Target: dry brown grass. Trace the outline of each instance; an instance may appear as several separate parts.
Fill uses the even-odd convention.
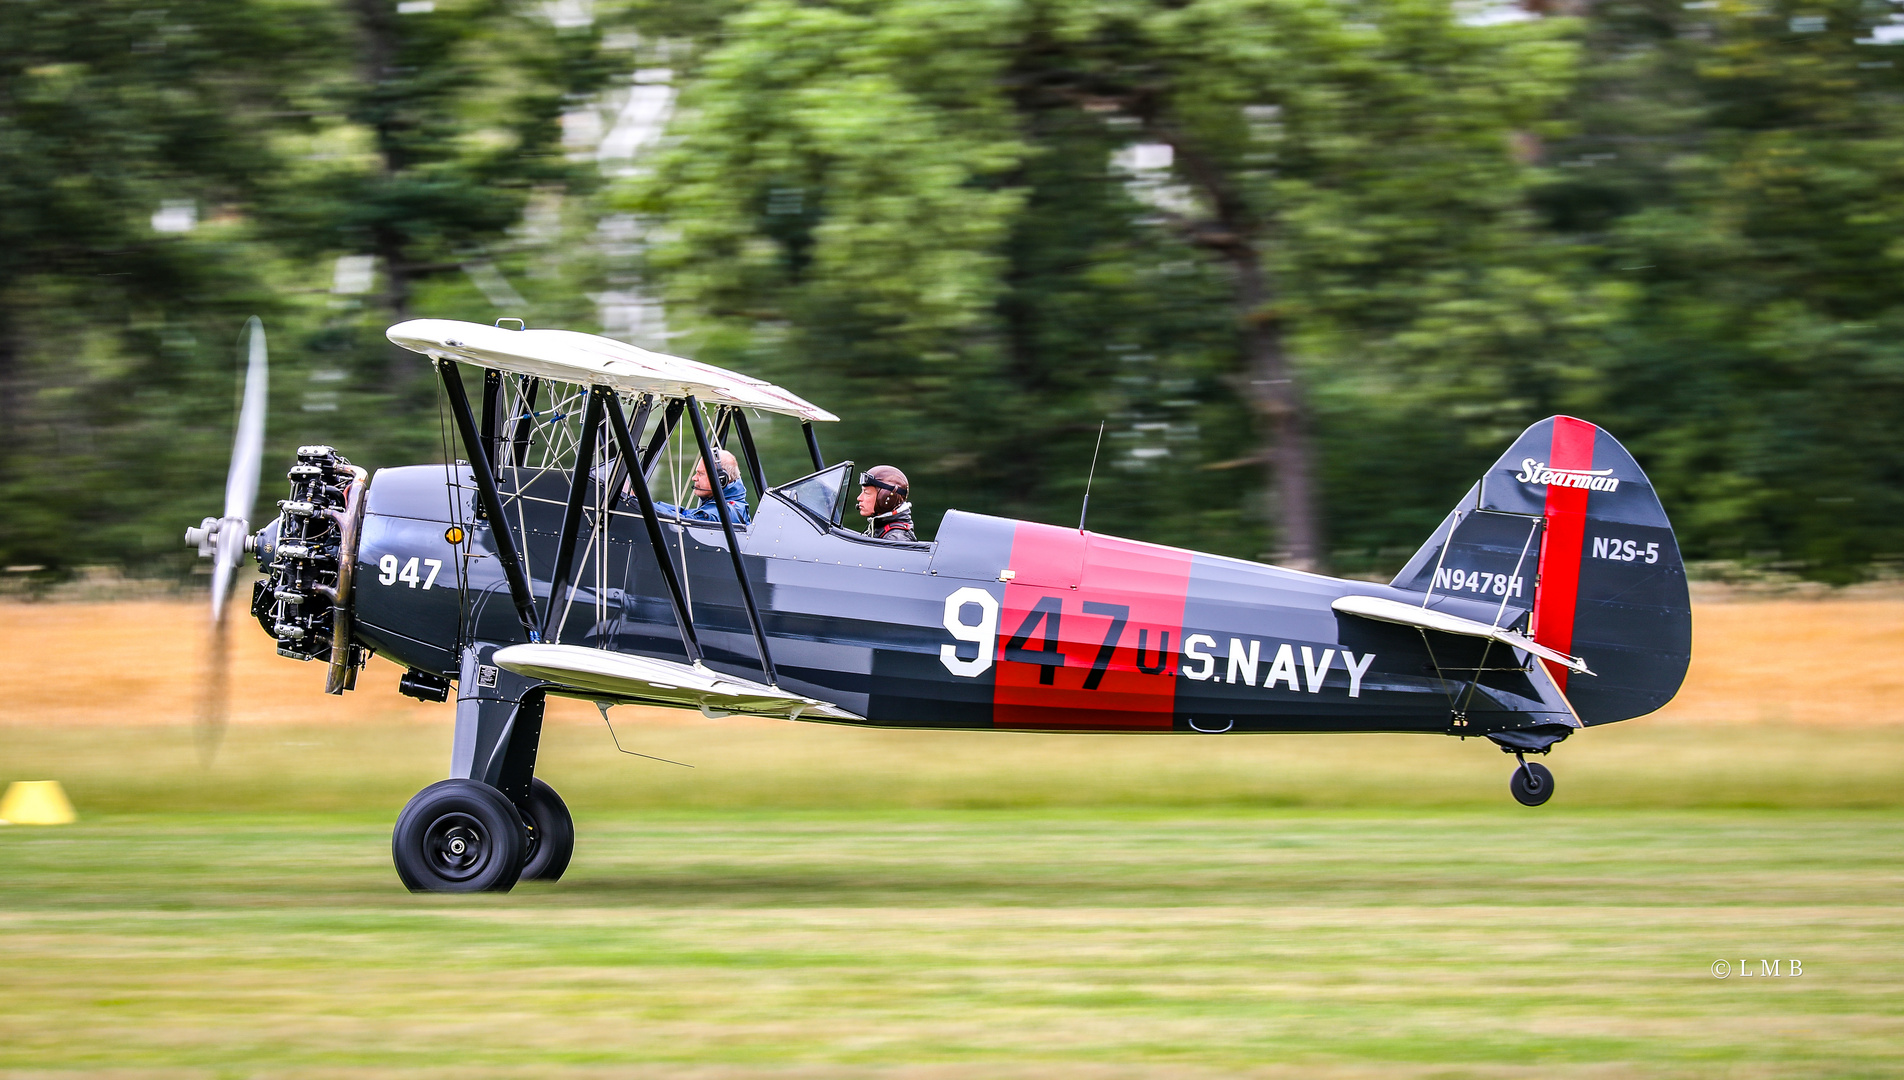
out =
[[[1904,723],[1904,637],[1904,600],[1885,595],[1813,599],[1717,597],[1695,604],[1695,656],[1686,686],[1659,718],[1698,722],[1788,722],[1842,725]],[[0,603],[0,685],[7,689],[0,715],[16,723],[188,723],[194,716],[207,643],[204,610],[196,601],[140,600],[108,603]],[[360,677],[361,692],[330,699],[321,695],[322,667],[279,658],[270,640],[242,617],[234,625],[231,716],[244,723],[435,719],[437,710],[392,693],[398,670],[377,659]],[[555,718],[594,721],[593,711],[584,703],[561,701],[552,705]],[[643,709],[642,723],[667,722],[684,714]]]
[[[1723,598],[1694,603],[1694,656],[1688,678],[1678,697],[1658,714],[1660,718],[1686,721],[1890,724],[1904,722],[1904,668],[1897,663],[1904,654],[1904,601],[1893,592],[1824,599]]]

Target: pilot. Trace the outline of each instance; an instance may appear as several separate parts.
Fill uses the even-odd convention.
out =
[[[728,504],[730,517],[735,525],[747,525],[750,520],[746,489],[740,480],[737,457],[730,452],[720,448],[715,454],[722,484],[722,498]],[[674,514],[688,520],[715,522],[720,520],[718,508],[707,475],[704,461],[697,459],[692,478],[694,494],[702,500],[694,510],[686,511],[666,502],[656,502],[657,513],[663,515]]]
[[[911,541],[916,539],[912,518],[907,479],[901,471],[889,465],[879,465],[862,472],[859,478],[861,489],[858,501],[858,512],[867,519],[866,535],[886,540]]]

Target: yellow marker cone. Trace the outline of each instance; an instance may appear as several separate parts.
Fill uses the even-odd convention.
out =
[[[17,781],[10,784],[4,797],[0,799],[0,821],[25,825],[61,825],[77,821],[76,813],[61,784],[55,780],[45,781]]]

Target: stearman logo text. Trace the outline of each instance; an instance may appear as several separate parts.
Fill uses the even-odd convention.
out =
[[[1618,490],[1619,480],[1613,477],[1611,469],[1598,471],[1550,468],[1543,462],[1528,458],[1523,460],[1521,472],[1514,476],[1518,481],[1539,485],[1548,485],[1610,492]]]

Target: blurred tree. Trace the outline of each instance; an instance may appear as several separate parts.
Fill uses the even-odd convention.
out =
[[[573,241],[578,227],[562,196],[589,188],[593,166],[564,153],[561,120],[606,78],[599,33],[584,8],[498,0],[186,0],[159,5],[134,0],[15,1],[0,11],[0,319],[0,562],[66,568],[91,561],[184,564],[178,531],[218,505],[229,447],[235,378],[231,343],[246,314],[264,314],[274,350],[272,461],[298,442],[333,440],[366,464],[442,456],[436,401],[413,354],[395,352],[381,332],[420,298],[432,313],[485,319],[499,302],[516,314],[585,326],[594,312],[582,285],[593,253]],[[362,252],[379,260],[382,287],[367,307],[332,279],[333,258]]]
[[[311,137],[320,150],[313,165],[281,174],[263,211],[274,235],[302,257],[358,253],[373,257],[380,282],[375,330],[410,317],[419,285],[442,276],[478,275],[487,292],[507,298],[514,290],[494,264],[494,246],[508,239],[533,195],[587,190],[596,173],[588,163],[568,160],[562,142],[562,113],[600,88],[610,72],[600,51],[600,29],[592,18],[565,17],[557,5],[521,0],[443,0],[431,3],[398,3],[393,0],[341,0],[330,73],[307,96],[318,127]],[[420,357],[383,343],[374,348],[388,363],[381,383],[403,412],[415,409]]]
[[[1215,551],[1377,572],[1407,553],[1519,424],[1554,411],[1579,412],[1615,430],[1652,470],[1692,557],[1780,560],[1835,581],[1904,552],[1904,434],[1895,422],[1904,374],[1904,246],[1896,241],[1904,167],[1897,4],[1886,1],[1598,0],[1573,20],[1467,26],[1445,0],[991,0],[717,0],[64,0],[0,3],[0,513],[0,564],[185,564],[177,530],[216,506],[231,431],[235,331],[249,313],[266,315],[277,363],[271,455],[301,441],[333,441],[370,466],[449,454],[421,362],[386,345],[383,328],[410,313],[590,328],[603,261],[585,121],[617,69],[667,69],[684,94],[672,141],[619,193],[689,353],[787,383],[845,417],[831,449],[912,472],[926,520],[947,504],[1069,524],[1101,421],[1108,421],[1092,527]],[[804,460],[797,430],[762,432],[785,470]]]
[[[209,447],[198,437],[207,402],[230,402],[229,354],[223,346],[246,313],[275,310],[274,299],[256,267],[265,262],[229,221],[278,165],[263,131],[286,109],[285,87],[311,75],[304,43],[322,19],[322,4],[283,0],[181,0],[162,7],[122,0],[83,3],[17,0],[0,6],[0,268],[0,493],[0,562],[61,565],[102,556],[140,560],[153,550],[146,517],[158,506],[170,512],[209,486],[195,473]]]
[[[840,367],[863,379],[846,399],[935,448],[972,479],[1007,473],[1017,480],[976,506],[1049,501],[1039,476],[1052,455],[985,432],[1091,429],[1079,391],[1108,389],[1129,373],[1112,348],[1137,349],[1147,373],[1208,388],[1224,380],[1256,413],[1262,450],[1240,457],[1219,442],[1201,464],[1268,464],[1281,559],[1313,567],[1325,559],[1309,411],[1300,383],[1391,361],[1389,384],[1418,379],[1487,413],[1528,343],[1579,317],[1580,298],[1544,266],[1523,201],[1532,173],[1513,156],[1516,133],[1537,125],[1566,87],[1571,54],[1556,24],[1466,28],[1432,0],[1387,0],[1357,9],[1367,23],[1345,23],[1338,8],[1300,2],[949,5],[933,1],[816,5],[764,0],[730,19],[689,94],[678,141],[638,197],[670,238],[654,255],[672,297],[710,343],[788,370]],[[1092,283],[1103,306],[1065,307],[1065,279]],[[1098,339],[1095,356],[1052,346],[1058,328]],[[1089,277],[1056,272],[1082,256],[1094,266]],[[1244,502],[1232,488],[1215,499],[1231,512]],[[1130,508],[1154,522],[1169,502]],[[1231,547],[1240,537],[1232,527],[1210,546]]]
[[[1881,41],[1897,39],[1892,4],[1695,4],[1621,0],[1600,5],[1590,36],[1591,73],[1574,105],[1579,134],[1550,150],[1563,176],[1538,199],[1556,228],[1575,239],[1604,279],[1624,279],[1629,300],[1594,371],[1594,408],[1621,421],[1655,476],[1689,553],[1696,557],[1779,561],[1828,580],[1852,580],[1876,558],[1904,554],[1904,436],[1895,420],[1904,406],[1904,247],[1896,239],[1904,211],[1904,73]]]

